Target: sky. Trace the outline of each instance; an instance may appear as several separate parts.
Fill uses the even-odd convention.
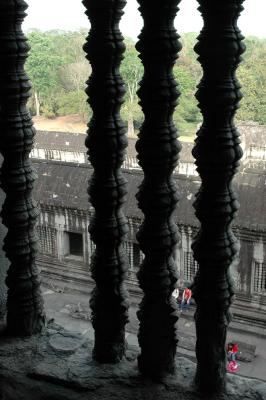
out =
[[[89,27],[89,23],[87,18],[84,13],[85,9],[80,0],[26,0],[29,6],[28,11],[28,16],[25,20],[23,27],[25,31],[33,28],[37,28],[44,31],[53,29],[68,30],[77,30],[81,27]],[[246,0],[244,3],[245,9],[242,13],[238,24],[241,30],[244,35],[252,35],[266,38],[266,25],[265,21],[266,11],[266,0]],[[179,6],[180,10],[177,15],[175,23],[178,33],[191,32],[199,32],[202,26],[202,20],[200,14],[197,10],[198,4],[196,0],[182,0]],[[124,36],[130,37],[136,39],[141,29],[142,21],[139,13],[137,9],[138,5],[136,0],[128,0],[125,9],[125,13],[121,21],[120,28]]]

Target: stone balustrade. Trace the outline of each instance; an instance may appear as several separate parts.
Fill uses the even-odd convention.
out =
[[[202,226],[194,241],[194,255],[199,267],[193,287],[197,308],[195,316],[197,332],[196,352],[197,356],[196,385],[200,391],[211,394],[224,391],[226,382],[225,353],[226,330],[230,319],[229,308],[233,293],[229,270],[238,250],[238,244],[231,230],[231,224],[238,206],[231,182],[241,156],[240,140],[232,119],[242,94],[234,74],[244,49],[241,35],[237,27],[237,19],[242,9],[242,0],[229,0],[217,2],[210,0],[199,0],[204,25],[195,48],[203,69],[203,76],[196,94],[203,117],[203,123],[198,132],[193,152],[202,184],[195,203],[196,215]],[[143,376],[165,382],[176,373],[179,378],[182,371],[175,358],[177,339],[176,323],[178,318],[176,305],[171,296],[178,278],[173,257],[179,238],[177,227],[172,216],[179,197],[173,176],[181,148],[172,117],[179,95],[172,70],[180,49],[179,37],[173,24],[180,0],[138,0],[144,23],[137,46],[144,68],[144,73],[138,93],[144,117],[137,144],[138,160],[145,175],[136,198],[145,217],[137,237],[145,259],[140,264],[139,283],[144,293],[138,316],[140,322],[138,368]],[[119,26],[126,0],[82,0],[92,26],[84,48],[93,70],[86,89],[94,116],[89,123],[86,144],[90,161],[94,169],[88,191],[95,213],[89,231],[96,246],[91,264],[95,287],[91,300],[92,316],[95,338],[92,354],[97,363],[119,363],[126,355],[125,325],[128,317],[128,298],[125,282],[128,266],[123,245],[128,228],[123,211],[127,187],[122,168],[127,144],[126,127],[120,116],[125,90],[119,69],[125,48]],[[6,195],[2,213],[3,222],[7,228],[4,249],[10,262],[7,281],[8,290],[7,309],[7,331],[9,335],[22,336],[40,332],[44,327],[45,320],[39,280],[35,262],[37,243],[34,226],[38,212],[31,195],[35,175],[29,159],[34,133],[30,116],[26,107],[30,89],[29,80],[24,70],[24,63],[29,49],[21,28],[27,6],[24,0],[1,0],[0,8],[0,149],[4,159],[1,171],[1,186]],[[116,367],[123,380],[122,369]]]

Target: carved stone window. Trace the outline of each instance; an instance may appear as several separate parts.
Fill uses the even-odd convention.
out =
[[[260,294],[262,293],[266,293],[266,263],[262,262],[259,262],[255,261],[254,266],[254,275],[253,288],[253,292],[256,293]]]
[[[266,146],[259,146],[251,145],[249,150],[249,154],[248,154],[250,158],[255,159],[265,160],[266,158]]]
[[[53,228],[48,226],[38,226],[37,228],[37,232],[39,239],[39,249],[40,253],[46,254],[54,256],[56,255],[56,229]]]
[[[133,252],[133,243],[130,241],[125,241],[123,245],[124,249],[129,261],[129,266],[130,270],[134,270]]]
[[[91,239],[89,239],[89,243],[90,255],[92,255],[96,248],[96,246]]]
[[[192,282],[195,276],[198,269],[198,264],[194,258],[192,252],[186,252],[188,251],[184,252],[184,265],[183,269],[184,277],[184,281],[191,282]]]
[[[140,264],[141,260],[141,257],[139,245],[137,243],[133,243],[133,262],[134,268],[138,268]]]

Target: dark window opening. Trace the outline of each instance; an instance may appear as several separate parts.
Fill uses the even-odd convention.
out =
[[[76,256],[83,257],[83,238],[82,234],[78,233],[69,232],[69,254],[72,255]]]

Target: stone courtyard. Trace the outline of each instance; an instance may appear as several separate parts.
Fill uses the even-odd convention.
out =
[[[87,336],[90,340],[94,340],[94,332],[90,320],[90,313],[89,300],[91,287],[88,287],[88,295],[53,286],[53,288],[43,287],[43,291],[48,318],[56,321],[67,330],[81,333]],[[239,369],[238,374],[248,377],[266,379],[266,327],[258,327],[247,325],[246,323],[233,320],[229,326],[228,335],[228,341],[236,341],[239,345],[241,353],[239,357]],[[179,319],[177,325],[179,341],[178,342],[177,352],[178,356],[183,356],[196,363],[195,348],[196,335],[193,315],[195,310],[192,306],[188,311],[179,315]],[[129,312],[129,322],[126,327],[126,334],[127,342],[138,350],[138,341],[137,336],[139,323],[136,314],[139,299],[131,297],[131,306]]]

